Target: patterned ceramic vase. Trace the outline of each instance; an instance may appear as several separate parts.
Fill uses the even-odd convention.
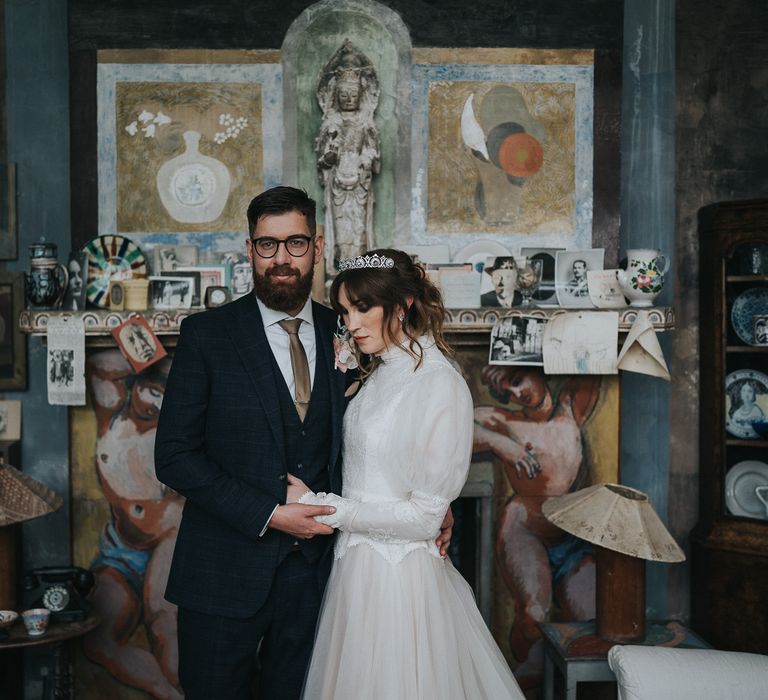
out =
[[[57,261],[57,245],[42,240],[29,246],[31,260],[29,273],[26,278],[26,296],[30,307],[40,309],[54,309],[60,306],[68,284],[69,276],[66,266]]]
[[[618,270],[618,279],[623,294],[630,302],[630,306],[637,307],[651,307],[655,299],[662,290],[664,282],[664,276],[668,269],[669,261],[655,249],[628,249],[627,254],[627,270]]]

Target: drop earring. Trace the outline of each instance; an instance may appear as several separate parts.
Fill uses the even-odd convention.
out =
[[[402,313],[401,312],[398,316],[398,321],[403,324],[405,317],[406,316]]]

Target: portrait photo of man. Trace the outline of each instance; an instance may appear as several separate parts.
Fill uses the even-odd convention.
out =
[[[589,296],[588,271],[603,270],[603,249],[592,249],[594,250],[571,251],[557,251],[556,256],[555,270],[556,292],[560,306],[578,308],[592,308],[593,304]]]
[[[522,299],[521,295],[516,290],[518,271],[514,257],[502,256],[489,259],[482,271],[489,275],[492,287],[489,291],[481,292],[481,307],[511,307],[520,303]],[[483,287],[487,284],[489,280],[484,280]]]

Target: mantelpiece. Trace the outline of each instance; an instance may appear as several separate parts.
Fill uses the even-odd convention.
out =
[[[47,329],[48,319],[53,316],[64,317],[82,316],[84,322],[87,344],[93,346],[113,345],[111,331],[136,312],[93,309],[79,312],[68,311],[34,310],[27,309],[21,312],[19,322],[21,331],[32,335],[45,336]],[[489,332],[502,313],[499,308],[479,308],[475,309],[452,309],[447,311],[448,316],[446,330],[454,345],[474,345],[487,343]],[[179,332],[180,324],[189,315],[205,309],[181,309],[169,311],[149,310],[142,313],[150,326],[166,345],[174,345]],[[672,330],[675,323],[674,312],[671,307],[654,307],[648,309],[652,323],[657,331]],[[526,312],[518,308],[502,311],[504,315],[532,315],[545,318],[576,310],[559,308],[536,308]],[[628,332],[637,315],[637,309],[632,307],[619,309],[619,332]]]

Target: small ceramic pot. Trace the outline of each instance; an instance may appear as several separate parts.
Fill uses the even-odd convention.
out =
[[[5,629],[11,627],[18,618],[18,613],[14,611],[10,610],[0,610],[0,629]]]
[[[28,636],[42,636],[47,630],[50,619],[50,611],[46,608],[36,608],[26,610],[22,612],[22,617]]]
[[[627,269],[618,271],[618,280],[623,294],[630,302],[630,306],[637,307],[651,307],[655,299],[662,290],[664,282],[664,277],[669,265],[669,260],[654,249],[628,249],[627,254]]]

